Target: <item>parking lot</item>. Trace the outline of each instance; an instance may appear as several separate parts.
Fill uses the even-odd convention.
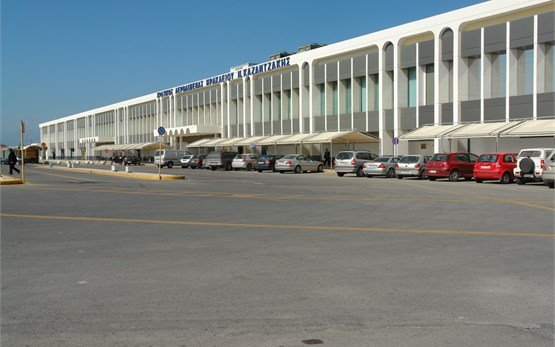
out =
[[[300,346],[321,341],[325,345],[454,345],[553,346],[554,210],[553,191],[541,184],[511,184],[437,181],[336,176],[334,172],[294,174],[198,170],[175,168],[162,172],[186,175],[183,181],[142,181],[56,170],[43,166],[29,166],[26,185],[1,187],[1,261],[2,345],[205,345]],[[157,173],[156,166],[138,166],[131,170]]]

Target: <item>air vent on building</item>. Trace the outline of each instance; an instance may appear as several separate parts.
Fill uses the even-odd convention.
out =
[[[293,53],[288,52],[284,51],[282,52],[281,52],[271,55],[269,58],[270,62],[272,60],[276,60],[284,57],[292,55]]]
[[[319,48],[325,46],[325,44],[312,43],[310,44],[304,45],[299,47],[298,50],[298,52],[302,52],[309,51],[313,49]]]

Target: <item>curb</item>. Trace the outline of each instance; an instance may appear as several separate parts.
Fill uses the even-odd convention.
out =
[[[6,179],[2,178],[1,180],[0,178],[0,185],[10,185],[23,184],[23,181],[20,179],[14,179],[10,178]]]
[[[134,172],[128,173],[119,171],[115,172],[106,170],[96,169],[75,168],[53,167],[45,167],[43,168],[71,172],[84,173],[101,175],[119,177],[146,180],[160,181],[158,174],[143,173],[139,172]],[[185,176],[181,175],[161,174],[161,180],[184,180]]]

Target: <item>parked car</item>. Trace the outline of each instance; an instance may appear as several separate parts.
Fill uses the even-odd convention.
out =
[[[399,160],[399,158],[394,156],[382,156],[375,159],[371,162],[364,164],[363,172],[366,177],[370,178],[374,176],[386,176],[387,178],[391,178],[395,177],[395,165]]]
[[[550,156],[546,159],[546,166],[545,170],[543,170],[542,174],[542,178],[545,183],[549,188],[553,189],[555,185],[554,186],[555,180],[555,151],[553,151]]]
[[[213,151],[207,155],[206,160],[206,166],[208,167],[213,171],[219,168],[223,168],[227,171],[232,170],[232,162],[235,157],[238,153],[236,152],[231,152]]]
[[[194,154],[190,161],[189,166],[192,169],[200,168],[204,168],[204,162],[206,158],[206,154],[196,154],[195,156]]]
[[[126,165],[141,165],[141,160],[137,156],[129,155],[124,157],[123,158],[123,164]]]
[[[504,184],[508,184],[514,180],[514,176],[513,171],[516,166],[517,160],[517,154],[515,153],[499,152],[501,153],[489,153],[480,155],[477,161],[474,165],[473,175],[477,183],[481,183],[485,180],[498,180]]]
[[[395,164],[395,174],[398,179],[402,179],[405,177],[418,177],[420,180],[426,177],[425,169],[428,161],[432,157],[420,154],[416,155],[406,155],[400,158],[397,164]]]
[[[302,154],[289,154],[276,161],[275,166],[276,171],[283,173],[288,171],[292,171],[296,173],[300,173],[301,171],[305,173],[309,171],[314,172],[323,172],[324,168],[322,162],[314,160]]]
[[[271,170],[275,172],[276,171],[275,166],[276,160],[277,160],[282,157],[281,156],[273,155],[267,155],[259,157],[255,164],[254,169],[258,171],[260,173],[266,170]]]
[[[363,177],[364,175],[363,170],[364,164],[372,161],[378,157],[376,154],[365,151],[342,151],[337,154],[335,159],[334,166],[336,172],[339,177],[343,177],[347,173],[355,173],[357,177]]]
[[[180,159],[180,162],[181,168],[188,168],[190,165],[191,161],[194,156],[195,155],[190,154],[186,154],[188,155],[182,156],[184,157]]]
[[[190,155],[191,153],[187,151],[179,150],[156,150],[154,157],[154,165],[161,165],[162,167],[166,166],[171,169],[175,164],[180,164],[180,160],[186,155]]]
[[[114,163],[118,164],[122,164],[123,162],[124,156],[116,155],[113,156],[109,159]]]
[[[232,166],[235,171],[242,169],[249,171],[251,171],[255,165],[258,159],[258,155],[254,154],[237,154],[233,160],[232,162]]]
[[[528,182],[542,182],[542,173],[546,168],[545,161],[555,149],[553,148],[533,148],[531,149],[522,149],[519,153],[517,159],[517,166],[514,170],[515,181],[520,185],[524,185]]]
[[[471,180],[473,176],[474,165],[478,158],[475,154],[466,152],[454,152],[450,153],[436,153],[426,165],[426,175],[430,181],[434,181],[438,178],[447,178],[451,181],[458,181],[461,177],[467,180]]]

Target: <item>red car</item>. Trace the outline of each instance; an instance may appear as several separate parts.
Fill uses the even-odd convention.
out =
[[[426,174],[429,180],[433,181],[439,178],[447,178],[451,181],[458,181],[461,177],[467,180],[471,180],[473,176],[474,165],[478,157],[474,154],[466,152],[455,152],[451,153],[436,153],[426,165]]]
[[[515,153],[499,152],[501,153],[494,153],[482,154],[478,159],[474,166],[474,177],[477,183],[481,183],[485,180],[499,180],[501,183],[506,184],[512,182],[514,179],[513,169],[517,166],[517,154]]]

